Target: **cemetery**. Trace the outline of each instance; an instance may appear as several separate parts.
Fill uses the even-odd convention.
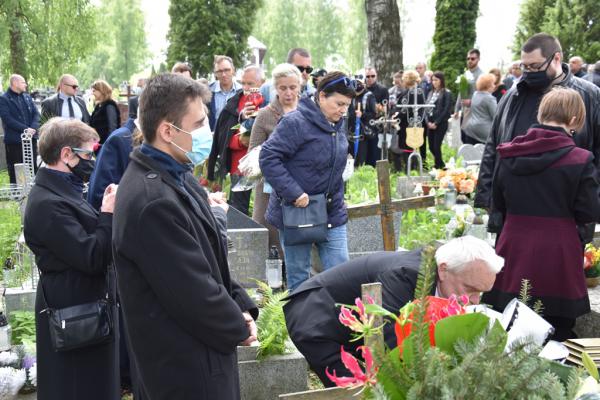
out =
[[[376,398],[378,390],[393,398],[404,398],[409,392],[417,390],[431,397],[443,389],[461,391],[452,384],[452,375],[467,377],[473,384],[492,372],[508,383],[503,389],[508,395],[525,384],[525,377],[535,377],[536,385],[526,387],[532,394],[551,386],[554,398],[570,398],[570,394],[583,390],[577,383],[585,379],[583,370],[538,357],[524,346],[512,348],[510,357],[504,356],[507,337],[500,323],[488,331],[492,319],[483,313],[456,315],[436,325],[436,341],[451,332],[455,340],[483,336],[481,344],[464,348],[465,342],[444,342],[436,345],[434,354],[417,338],[422,332],[408,337],[404,349],[413,348],[414,355],[399,357],[397,352],[384,350],[381,334],[376,329],[364,339],[373,352],[374,366],[365,365],[366,382],[357,380],[354,385],[345,383],[338,388],[324,389],[316,379],[310,376],[307,363],[288,338],[282,308],[286,292],[269,287],[265,267],[269,253],[267,229],[236,210],[231,208],[228,214],[228,243],[231,274],[251,293],[262,309],[258,324],[260,341],[270,338],[258,347],[238,347],[238,364],[242,399],[353,399],[359,394],[365,398]],[[468,203],[473,188],[465,181],[476,178],[476,168],[482,153],[468,144],[450,153],[457,157],[445,171],[432,171],[426,175],[391,174],[387,161],[379,161],[376,169],[365,167],[358,169],[348,183],[348,242],[350,257],[354,258],[383,250],[398,251],[417,248],[458,236],[471,234],[493,243],[493,238],[485,229],[486,216],[483,210],[474,210]],[[18,186],[2,185],[3,199],[0,203],[3,274],[2,314],[0,320],[0,398],[11,398],[12,384],[20,386],[17,399],[33,399],[35,395],[35,329],[33,311],[38,276],[33,255],[25,244],[21,228],[21,210],[31,183],[30,166],[22,165]],[[596,337],[600,323],[600,288],[592,276],[589,290],[592,312],[578,319],[576,331],[581,338]],[[376,306],[381,299],[380,286],[363,287],[363,302],[375,300],[375,305],[367,307],[367,314],[372,312],[371,327],[382,325],[382,316],[390,317],[388,312]],[[480,384],[480,390],[461,394],[461,398],[487,398],[490,388]],[[600,268],[600,250],[590,245],[586,254],[593,266]],[[444,363],[444,352],[455,357],[453,364],[433,370],[424,368],[433,363]],[[414,313],[422,318],[430,311],[417,304]],[[485,357],[494,358],[496,363],[489,372],[484,365]],[[368,376],[377,372],[378,385],[369,384]],[[517,366],[528,373],[516,376],[510,372]],[[431,281],[432,264],[429,260],[429,268],[423,279]],[[425,295],[420,293],[415,298],[425,302]],[[478,358],[469,359],[469,352],[476,352]],[[543,346],[543,340],[539,340],[531,346]],[[591,366],[582,361],[592,377]],[[457,190],[448,197],[449,187]],[[318,254],[314,258],[318,274]],[[412,326],[420,326],[416,316]],[[435,385],[426,384],[437,380],[442,383]],[[394,358],[403,359],[400,365]]]

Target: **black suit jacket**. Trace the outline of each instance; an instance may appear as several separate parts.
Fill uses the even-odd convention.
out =
[[[40,168],[35,179],[35,183],[28,197],[24,220],[24,234],[26,242],[35,255],[37,266],[42,272],[37,291],[35,307],[38,373],[38,398],[113,400],[119,399],[119,379],[118,336],[109,343],[65,353],[58,353],[52,349],[47,314],[39,312],[47,307],[62,308],[91,302],[105,297],[106,289],[106,271],[112,259],[111,244],[112,215],[105,213],[98,214],[66,180],[45,168]],[[110,287],[114,289],[114,271],[109,276]],[[118,335],[118,318],[114,318],[114,333]],[[48,304],[42,299],[42,288]],[[117,315],[115,306],[112,315]]]
[[[344,345],[347,350],[352,351],[362,344],[361,341],[351,342],[351,331],[340,323],[338,318],[340,309],[336,304],[354,304],[355,299],[361,297],[361,284],[377,282],[382,282],[382,293],[383,307],[396,314],[402,306],[413,300],[421,257],[421,249],[408,252],[380,252],[355,259],[325,271],[303,283],[289,296],[289,301],[284,307],[286,322],[291,339],[305,356],[311,365],[335,365],[339,357],[340,346]],[[396,341],[393,323],[389,322],[384,327],[385,342],[391,347],[396,347]]]
[[[151,158],[136,149],[131,153],[131,160],[121,182],[115,210],[115,222],[113,232],[113,250],[124,317],[131,346],[140,374],[142,384],[152,399],[239,399],[236,346],[250,335],[241,311],[250,311],[255,318],[258,311],[244,290],[230,278],[227,260],[226,241],[208,204],[205,191],[189,173],[182,188],[170,174]],[[224,212],[219,218],[224,219]]]
[[[41,119],[43,123],[49,119],[57,116],[61,116],[62,110],[63,100],[56,94],[42,101],[42,108]],[[89,124],[90,120],[90,115],[88,111],[85,103],[83,99],[78,96],[74,96],[74,100],[81,110],[82,116],[82,122]]]

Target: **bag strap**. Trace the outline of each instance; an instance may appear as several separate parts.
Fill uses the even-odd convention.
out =
[[[105,280],[106,292],[105,297],[109,304],[113,304],[114,302],[110,285],[110,278],[109,280],[110,271],[113,270],[114,272],[114,267],[112,263],[107,266],[107,270],[105,274]],[[42,299],[45,305],[44,309],[40,311],[40,314],[44,313],[53,309],[49,305],[46,299],[45,292],[41,279],[38,283],[41,289]],[[43,272],[38,268],[39,273],[41,278]]]

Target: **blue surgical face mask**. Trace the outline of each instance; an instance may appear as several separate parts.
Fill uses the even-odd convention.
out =
[[[183,152],[194,166],[197,166],[203,163],[208,157],[211,150],[213,139],[213,135],[208,124],[196,129],[191,132],[186,131],[172,124],[168,124],[180,131],[191,135],[192,139],[192,147],[191,151],[187,151],[171,141],[174,146]]]

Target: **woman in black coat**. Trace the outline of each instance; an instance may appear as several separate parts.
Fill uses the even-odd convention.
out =
[[[106,82],[102,80],[96,80],[92,86],[92,93],[95,99],[96,103],[90,119],[90,126],[95,129],[100,137],[100,144],[104,144],[109,135],[115,130],[120,127],[120,113],[117,104],[112,98],[112,87]]]
[[[555,327],[554,340],[562,341],[576,336],[572,331],[577,317],[590,311],[590,307],[583,269],[583,244],[578,233],[578,225],[600,221],[600,189],[591,152],[577,147],[572,137],[572,132],[582,129],[585,119],[585,107],[580,95],[575,90],[556,87],[542,99],[537,117],[542,125],[535,125],[523,136],[518,136],[512,142],[498,145],[499,163],[497,173],[493,183],[493,208],[503,215],[504,223],[496,245],[496,252],[505,259],[505,267],[498,275],[492,291],[485,294],[482,300],[501,311],[512,298],[518,297],[523,279],[530,280],[532,299],[542,301],[544,318]]]
[[[451,114],[451,92],[445,88],[445,78],[443,72],[435,71],[432,77],[432,85],[433,89],[429,94],[427,102],[436,106],[428,111],[427,116],[428,139],[430,151],[434,157],[435,161],[434,167],[438,169],[444,168],[445,164],[442,158],[442,152],[441,148],[444,137],[448,128],[448,120]]]
[[[111,185],[106,189],[100,214],[83,199],[83,186],[93,168],[93,146],[98,140],[97,132],[78,120],[66,120],[55,118],[47,122],[42,129],[39,142],[39,154],[47,166],[39,169],[34,185],[29,195],[24,220],[24,234],[26,242],[35,255],[37,265],[41,273],[35,304],[37,358],[38,400],[110,400],[119,399],[118,338],[114,337],[106,343],[74,350],[56,352],[51,341],[47,313],[41,311],[49,307],[57,309],[88,303],[105,298],[108,289],[113,300],[115,284],[114,271],[108,268],[112,261],[111,242],[112,216],[116,190],[116,185]],[[114,319],[113,332],[118,332],[118,320]],[[115,308],[113,303],[112,310],[115,316]]]

